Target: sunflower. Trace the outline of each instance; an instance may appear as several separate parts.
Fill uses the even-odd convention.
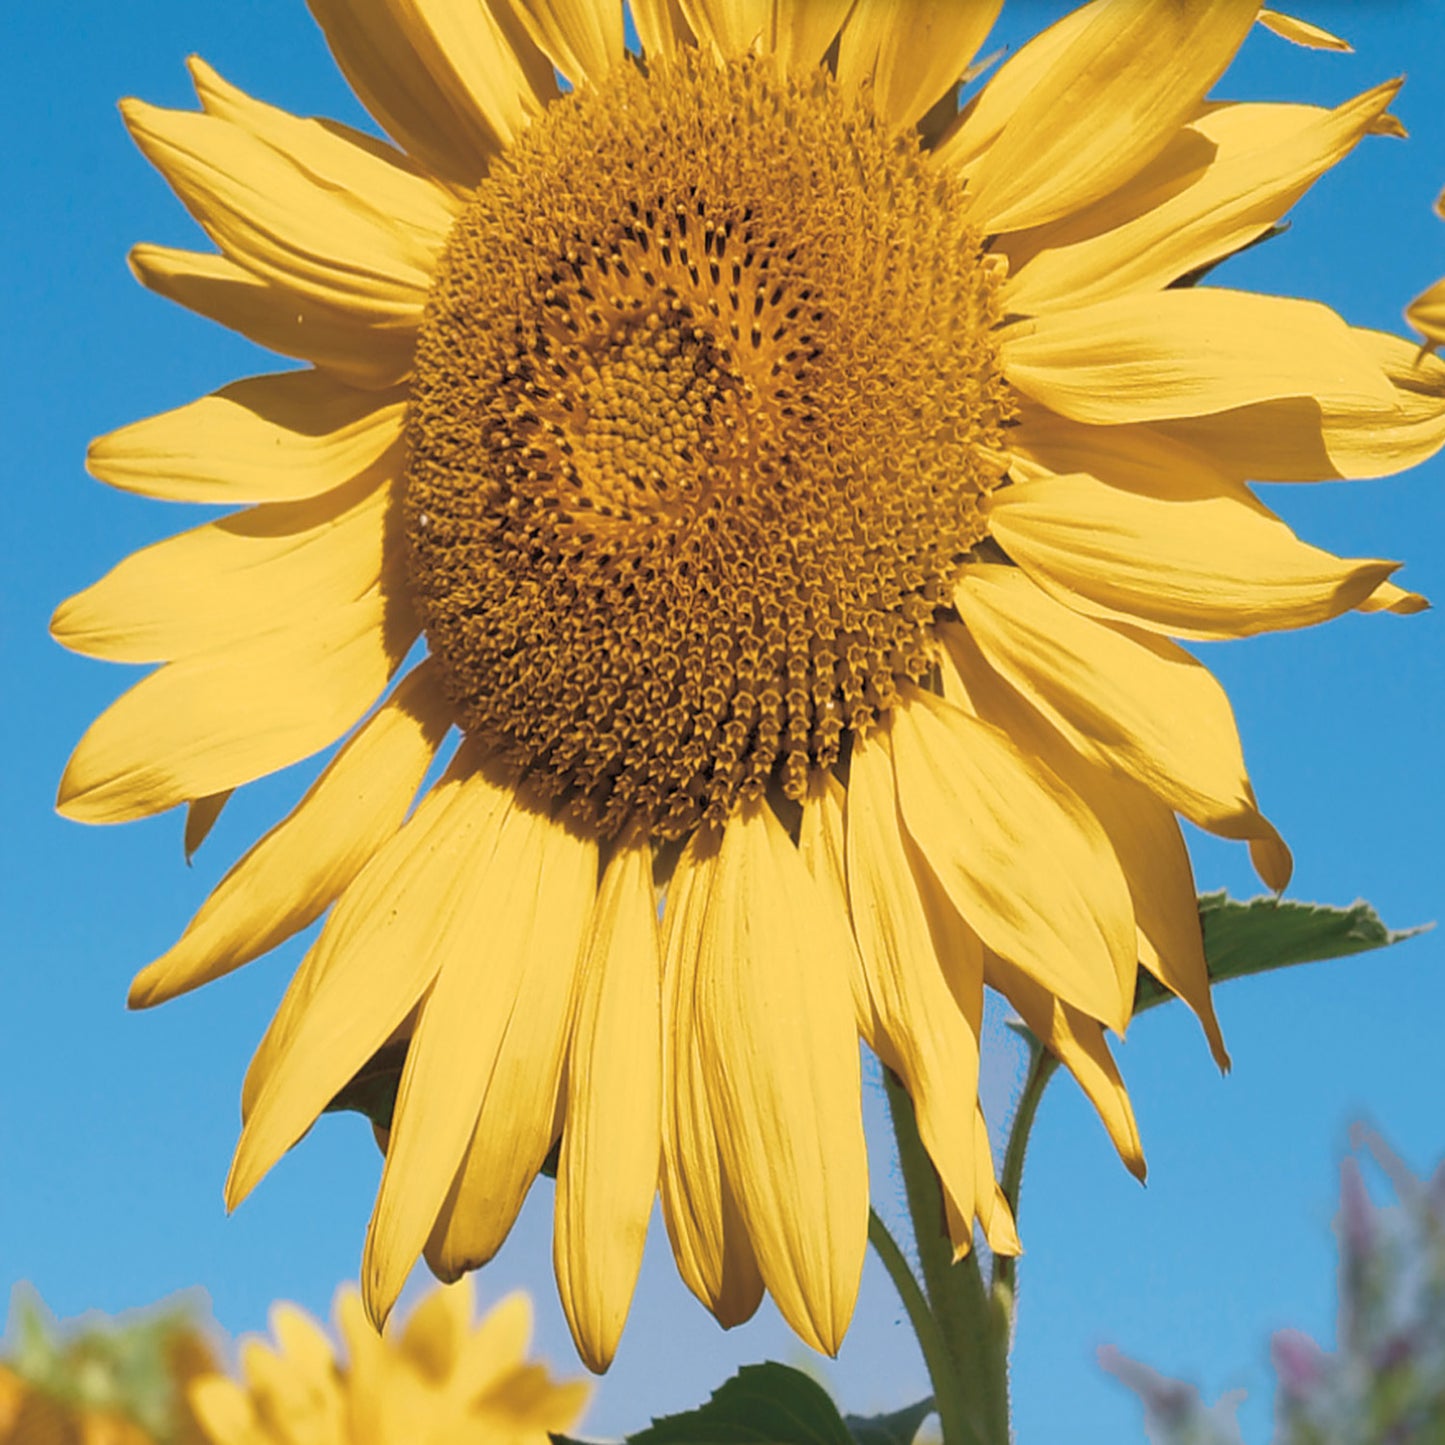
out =
[[[583,1382],[559,1383],[551,1380],[545,1368],[526,1359],[532,1325],[531,1306],[525,1294],[509,1295],[473,1328],[474,1297],[469,1280],[433,1291],[412,1313],[402,1330],[377,1338],[354,1287],[338,1293],[334,1315],[349,1358],[339,1366],[324,1331],[305,1312],[286,1304],[277,1305],[270,1316],[276,1347],[252,1339],[241,1346],[241,1383],[216,1374],[193,1383],[190,1398],[208,1445],[514,1445],[549,1445],[550,1432],[571,1430],[580,1417],[590,1391]]]
[[[61,1399],[27,1382],[7,1366],[0,1365],[0,1445],[154,1445],[153,1439],[132,1420],[112,1409],[87,1407]]]
[[[190,1382],[217,1369],[215,1352],[207,1331],[190,1307],[167,1308],[100,1322],[88,1318],[79,1328],[61,1328],[23,1287],[17,1287],[12,1305],[11,1328],[0,1370],[0,1445],[208,1445],[186,1399]]]
[[[1406,319],[1424,336],[1427,347],[1432,349],[1445,343],[1445,278],[1430,287],[1413,301],[1406,311]],[[1435,204],[1435,212],[1445,220],[1445,192],[1441,192]]]
[[[858,1038],[906,1085],[944,1190],[953,1245],[1018,1249],[976,1095],[984,988],[996,988],[1079,1079],[1131,1169],[1144,1171],[1138,1133],[1105,1033],[1126,1028],[1140,963],[1195,1010],[1222,1065],[1180,817],[1246,845],[1271,889],[1287,884],[1290,854],[1255,802],[1226,694],[1178,639],[1219,639],[1305,625],[1354,609],[1417,611],[1386,560],[1340,559],[1299,540],[1245,483],[1379,475],[1419,461],[1445,442],[1445,369],[1399,338],[1353,329],[1321,304],[1185,283],[1269,233],[1308,186],[1370,133],[1395,130],[1390,82],[1333,108],[1205,100],[1257,19],[1257,0],[1096,0],[1019,49],[960,111],[955,96],[1002,2],[915,9],[904,0],[631,0],[640,53],[629,52],[619,0],[310,0],[341,69],[393,143],[253,100],[193,61],[200,114],[126,102],[126,124],[220,251],[136,247],[131,264],[144,285],[308,366],[252,378],[96,441],[88,461],[98,479],[149,496],[245,508],[135,554],[56,612],[55,637],[87,655],[159,666],[93,723],[65,770],[59,808],[80,821],[119,822],[184,804],[194,848],[233,789],[342,741],[306,795],[228,873],[175,945],[136,977],[130,1002],[147,1007],[219,977],[329,914],[250,1065],[227,1201],[234,1206],[378,1053],[405,1057],[361,1274],[367,1309],[382,1320],[420,1253],[447,1280],[492,1258],[558,1140],[554,1262],[562,1301],[583,1358],[605,1369],[624,1323],[657,1190],[681,1277],[725,1325],[748,1318],[766,1290],[805,1342],[836,1351],[852,1311],[865,1247],[868,1199]]]
[[[152,1438],[133,1421],[118,1412],[104,1408],[88,1408],[62,1400],[28,1383],[6,1366],[0,1364],[0,1445],[154,1445]]]

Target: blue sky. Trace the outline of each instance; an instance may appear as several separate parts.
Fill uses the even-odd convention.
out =
[[[28,1279],[60,1315],[124,1309],[200,1284],[229,1332],[257,1330],[277,1297],[326,1313],[335,1285],[354,1275],[380,1163],[362,1121],[326,1118],[232,1219],[220,1206],[244,1066],[302,950],[299,942],[196,996],[140,1016],[123,1010],[128,978],[170,942],[226,866],[287,807],[302,777],[273,779],[234,801],[192,868],[184,865],[178,814],[118,829],[82,828],[53,814],[54,783],[84,725],[129,682],[129,672],[67,656],[45,636],[51,608],[136,547],[199,520],[195,511],[126,497],[88,480],[81,461],[88,438],[275,364],[241,340],[142,292],[124,266],[134,241],[196,245],[195,228],[125,136],[114,107],[124,93],[175,106],[192,103],[182,61],[194,51],[264,99],[365,124],[300,0],[205,6],[179,0],[101,6],[61,0],[10,14],[0,88],[8,223],[0,234],[8,341],[6,535],[0,617],[10,704],[1,710],[4,947],[0,1023],[0,1288]],[[1130,1179],[1073,1086],[1056,1083],[1041,1112],[1026,1181],[1015,1397],[1019,1440],[1093,1445],[1143,1438],[1136,1405],[1093,1361],[1105,1341],[1216,1392],[1245,1386],[1248,1434],[1269,1437],[1268,1331],[1288,1323],[1331,1339],[1336,1170],[1350,1120],[1368,1116],[1420,1170],[1445,1154],[1441,1021],[1445,1016],[1445,936],[1437,932],[1386,953],[1230,985],[1217,1000],[1236,1068],[1221,1079],[1192,1021],[1176,1008],[1143,1019],[1120,1051],[1151,1163],[1147,1189]],[[1325,629],[1203,649],[1233,697],[1260,798],[1296,850],[1294,897],[1344,903],[1366,896],[1397,927],[1445,915],[1440,839],[1441,614],[1348,618]],[[1432,2],[1317,4],[1302,12],[1354,39],[1354,56],[1306,53],[1257,31],[1218,94],[1334,104],[1396,73],[1410,78],[1397,107],[1412,140],[1371,139],[1297,208],[1290,233],[1229,265],[1222,283],[1327,300],[1354,323],[1400,330],[1403,304],[1445,270],[1445,226],[1429,210],[1445,179],[1445,25]],[[682,1289],[656,1226],[620,1359],[599,1389],[588,1424],[602,1436],[695,1403],[743,1361],[805,1358],[768,1306],[753,1324],[725,1336]],[[1310,540],[1343,552],[1407,560],[1406,585],[1445,598],[1445,460],[1399,479],[1267,490],[1267,499]],[[870,1260],[853,1332],[838,1363],[813,1362],[852,1411],[897,1406],[927,1390],[923,1367],[886,1278]],[[522,1285],[537,1298],[540,1349],[565,1370],[575,1366],[550,1277],[550,1186],[540,1183],[506,1249],[480,1280],[484,1300]],[[1257,892],[1240,849],[1203,841],[1195,851],[1201,886]],[[1015,44],[1066,7],[1012,0],[993,44]],[[901,1193],[880,1127],[873,1133],[876,1202],[901,1223]],[[996,1108],[1008,1099],[1012,1062],[998,1037],[987,1083]],[[883,1123],[876,1080],[867,1097],[871,1125]]]

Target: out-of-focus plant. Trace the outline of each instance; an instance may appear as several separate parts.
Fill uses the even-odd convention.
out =
[[[0,1445],[205,1445],[188,1400],[189,1382],[218,1368],[205,1311],[193,1301],[183,1300],[154,1309],[68,1328],[60,1327],[34,1294],[22,1287],[14,1292],[9,1329],[0,1356]]]
[[[1340,1252],[1337,1339],[1332,1353],[1298,1330],[1281,1329],[1271,1339],[1270,1354],[1278,1380],[1275,1445],[1445,1445],[1445,1162],[1428,1181],[1416,1177],[1374,1131],[1358,1124],[1351,1135],[1356,1154],[1344,1159],[1341,1171],[1341,1204],[1336,1226]],[[1235,1412],[1243,1392],[1232,1392],[1208,1407],[1195,1387],[1168,1377],[1107,1347],[1100,1362],[1141,1398],[1146,1409],[1146,1431],[1155,1445],[1244,1445]],[[1367,1155],[1393,1188],[1396,1202],[1382,1206],[1372,1202],[1360,1160]]]

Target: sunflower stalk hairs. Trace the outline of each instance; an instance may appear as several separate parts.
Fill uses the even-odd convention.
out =
[[[1143,1174],[1141,1140],[1108,1044],[1154,987],[1193,1009],[1216,1061],[1227,1064],[1182,820],[1243,844],[1276,895],[1293,863],[1252,789],[1228,698],[1183,645],[1425,606],[1382,559],[1336,557],[1299,539],[1247,483],[1379,476],[1422,462],[1445,444],[1445,363],[1310,302],[1191,283],[1274,230],[1309,185],[1371,136],[1399,134],[1390,81],[1331,108],[1206,100],[1256,23],[1315,46],[1332,38],[1246,0],[1094,0],[1014,52],[960,107],[958,87],[1000,16],[1001,1],[920,8],[895,0],[310,0],[340,68],[389,140],[275,108],[192,62],[199,112],[124,103],[127,126],[217,249],[135,248],[131,266],[144,285],[298,362],[99,438],[88,459],[98,479],[154,498],[237,505],[235,513],[140,551],[56,611],[54,636],[83,654],[157,666],[86,731],[60,782],[61,812],[97,824],[187,808],[187,848],[198,847],[235,789],[335,746],[305,796],[228,871],[174,946],[136,977],[130,1002],[145,1008],[220,978],[324,919],[250,1065],[226,1202],[236,1207],[332,1103],[368,1096],[386,1158],[361,1264],[363,1307],[380,1326],[418,1259],[452,1281],[496,1254],[537,1176],[555,1156],[554,1274],[579,1354],[601,1372],[619,1347],[656,1198],[682,1280],[724,1326],[749,1319],[766,1293],[804,1343],[836,1354],[851,1318],[869,1237],[891,1265],[929,1361],[947,1445],[1004,1441],[1019,1181],[1031,1110],[1058,1062],[1085,1088],[1128,1168]],[[1019,1123],[999,1176],[976,1093],[985,988],[1003,995],[1038,1042]],[[859,1041],[887,1070],[923,1281],[870,1210]]]

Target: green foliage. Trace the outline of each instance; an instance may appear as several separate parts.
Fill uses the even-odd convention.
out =
[[[924,1419],[935,1411],[932,1396],[894,1413],[872,1417],[842,1416],[826,1391],[807,1375],[791,1367],[771,1362],[746,1366],[713,1393],[708,1403],[697,1409],[657,1419],[647,1428],[626,1438],[626,1445],[910,1445]],[[554,1433],[553,1445],[584,1445]]]
[[[930,1396],[914,1404],[891,1414],[868,1417],[849,1415],[845,1417],[845,1423],[856,1445],[911,1445],[922,1423],[935,1409],[934,1398]]]
[[[1388,929],[1371,906],[1361,900],[1345,909],[1266,896],[1247,901],[1234,900],[1221,891],[1202,895],[1198,901],[1206,955],[1211,981],[1220,982],[1299,964],[1334,959],[1389,946],[1427,930],[1423,927],[1400,931]],[[1141,971],[1136,992],[1135,1013],[1148,1009],[1173,997],[1156,980]]]
[[[649,1428],[629,1438],[629,1445],[743,1445],[747,1442],[765,1442],[769,1445],[850,1445],[849,1433],[833,1401],[818,1383],[796,1369],[775,1363],[743,1367],[734,1377],[714,1392],[708,1404],[697,1410],[658,1420]]]

